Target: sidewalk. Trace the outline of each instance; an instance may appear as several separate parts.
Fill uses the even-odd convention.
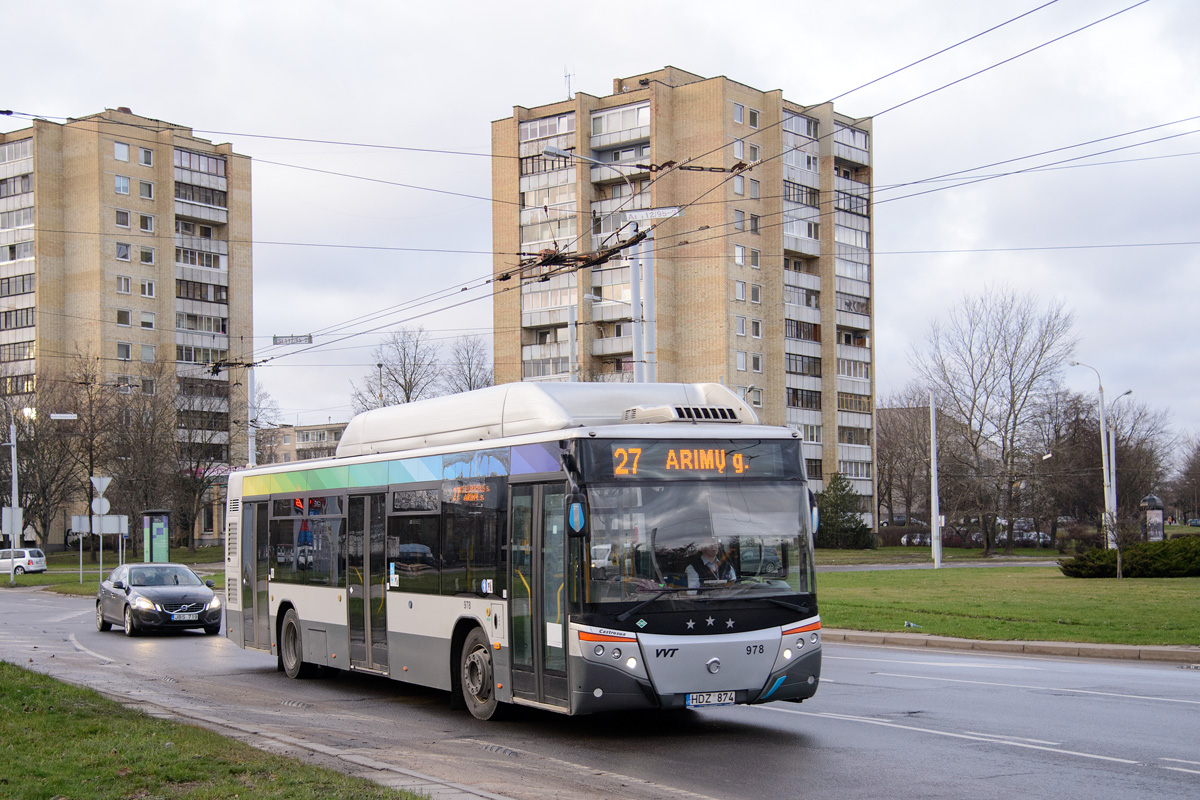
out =
[[[1034,655],[1169,662],[1200,666],[1200,646],[1146,646],[1063,642],[997,641],[973,640],[917,633],[871,632],[842,630],[826,628],[821,633],[824,642],[897,646],[947,650]]]

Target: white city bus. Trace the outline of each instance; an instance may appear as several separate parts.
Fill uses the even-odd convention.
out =
[[[817,690],[821,659],[810,528],[810,503],[798,434],[787,428],[760,426],[753,410],[722,386],[711,384],[517,383],[362,413],[349,422],[334,458],[243,469],[230,475],[226,534],[227,636],[240,646],[272,652],[287,675],[298,679],[329,668],[380,675],[451,692],[451,702],[486,720],[507,702],[571,714],[635,708],[676,708],[807,699]]]

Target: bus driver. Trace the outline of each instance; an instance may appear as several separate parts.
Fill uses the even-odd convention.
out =
[[[689,588],[697,588],[705,582],[714,581],[728,582],[736,580],[736,573],[726,554],[722,553],[718,539],[713,534],[700,545],[699,550],[687,564],[685,571]]]

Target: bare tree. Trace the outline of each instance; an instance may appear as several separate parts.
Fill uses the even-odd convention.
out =
[[[179,543],[184,544],[193,552],[196,547],[194,529],[217,484],[228,474],[236,429],[231,423],[231,412],[244,413],[245,409],[233,409],[229,381],[195,376],[180,378],[175,389],[177,466],[175,470],[176,529]]]
[[[389,333],[372,353],[379,367],[365,375],[362,388],[352,383],[352,404],[356,413],[379,407],[381,398],[384,406],[407,403],[437,395],[439,349],[427,331],[422,327],[398,329]]]
[[[176,401],[174,368],[164,364],[145,364],[139,376],[137,389],[119,393],[115,406],[116,423],[110,440],[115,455],[111,463],[112,482],[106,494],[112,501],[116,513],[128,515],[132,521],[148,510],[175,507],[176,474],[179,468],[176,447]],[[138,536],[132,536],[131,542],[136,553]]]
[[[489,358],[491,350],[482,336],[466,336],[457,338],[451,346],[449,360],[444,369],[441,380],[441,388],[448,393],[464,392],[491,386],[494,382],[494,375]]]
[[[881,399],[876,416],[877,474],[880,509],[887,506],[888,514],[879,513],[879,520],[894,520],[895,514],[901,507],[910,518],[924,501],[927,505],[929,486],[929,453],[930,441],[928,393],[914,383],[901,391]]]
[[[950,312],[948,323],[932,323],[923,350],[912,350],[911,361],[920,376],[935,389],[941,409],[962,423],[958,431],[962,444],[959,467],[973,477],[987,555],[994,550],[992,519],[1012,501],[1023,453],[1020,448],[1023,432],[1035,415],[1037,399],[1054,390],[1055,377],[1074,349],[1073,318],[1058,301],[1050,303],[1043,311],[1032,294],[1020,296],[1006,288],[966,298]],[[1012,523],[1010,519],[1008,544],[1011,548]]]
[[[19,505],[24,509],[24,523],[32,527],[43,543],[48,542],[54,522],[62,513],[68,502],[79,490],[76,461],[73,455],[74,445],[69,422],[51,419],[51,413],[70,411],[71,386],[59,377],[45,375],[38,381],[34,395],[8,398],[17,435]],[[14,406],[18,400],[23,404],[18,412]]]
[[[1175,508],[1182,513],[1181,520],[1200,518],[1200,438],[1193,438],[1182,446],[1182,458],[1177,473],[1171,483],[1170,492],[1170,499]]]

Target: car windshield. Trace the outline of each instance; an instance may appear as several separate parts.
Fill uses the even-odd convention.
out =
[[[738,482],[674,481],[649,485],[591,486],[588,491],[591,518],[589,601],[598,603],[640,601],[671,589],[673,594],[701,598],[724,598],[747,595],[782,595],[813,591],[813,565],[807,528],[808,506],[804,484],[791,481]]]
[[[177,567],[160,566],[158,567],[135,567],[130,570],[130,585],[135,587],[190,586],[203,585],[198,576],[186,567]]]

